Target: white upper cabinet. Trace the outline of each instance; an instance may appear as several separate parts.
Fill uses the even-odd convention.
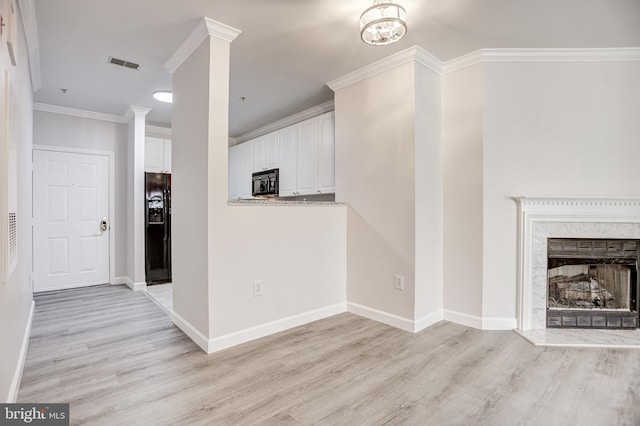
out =
[[[229,175],[228,184],[228,199],[244,199],[252,197],[251,183],[254,160],[254,148],[253,144],[246,142],[229,148],[229,162],[228,171]]]
[[[253,171],[256,172],[278,168],[280,161],[280,131],[276,131],[247,142],[245,143],[252,143],[254,148],[254,166]]]
[[[334,112],[329,112],[234,146],[229,149],[229,199],[251,198],[251,173],[279,168],[279,197],[335,193],[335,147]]]
[[[319,119],[316,117],[299,123],[298,155],[297,160],[297,168],[298,184],[297,195],[304,195],[315,194],[318,189],[318,127]]]
[[[334,113],[330,112],[319,117],[318,159],[318,192],[323,193],[335,193],[335,122]]]
[[[145,144],[145,172],[162,173],[171,173],[171,140],[152,137],[147,137]]]
[[[280,156],[279,179],[279,197],[292,196],[296,195],[297,189],[297,172],[298,126],[294,125],[280,130]]]
[[[280,130],[281,134],[280,165],[280,196],[290,196],[309,195],[335,192],[335,166],[334,149],[335,145],[334,118],[333,111]]]

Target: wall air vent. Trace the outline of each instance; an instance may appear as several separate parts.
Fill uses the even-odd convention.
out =
[[[108,61],[111,65],[112,64],[132,69],[137,70],[139,69],[140,65],[136,63],[120,59],[112,57],[109,57]]]

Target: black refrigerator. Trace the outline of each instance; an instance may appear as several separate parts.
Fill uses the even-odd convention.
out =
[[[147,284],[155,284],[171,282],[171,175],[159,173],[145,173],[145,208],[146,254],[145,267]]]

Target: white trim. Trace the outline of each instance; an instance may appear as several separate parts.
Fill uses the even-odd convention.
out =
[[[172,128],[163,127],[146,124],[145,129],[145,135],[147,136],[164,138],[168,139],[172,137]]]
[[[33,144],[32,150],[59,152],[100,156],[104,156],[108,157],[109,165],[109,250],[109,283],[116,279],[115,274],[115,247],[117,223],[115,211],[115,164],[114,160],[115,152],[103,150],[85,149],[68,147]]]
[[[207,353],[211,353],[267,336],[284,331],[315,321],[333,316],[341,313],[346,312],[346,306],[344,302],[333,305],[294,315],[242,330],[217,337],[209,340]]]
[[[145,291],[147,286],[146,282],[140,282],[134,283],[130,278],[126,277],[125,276],[126,279],[124,284],[126,284],[131,290],[136,292],[139,291]]]
[[[17,402],[17,399],[21,382],[27,355],[33,320],[35,307],[35,301],[32,299],[28,319],[23,337],[18,361],[9,392],[8,396],[7,403],[13,403]]]
[[[173,324],[177,326],[181,330],[204,351],[207,353],[210,353],[208,349],[209,347],[209,339],[190,323],[175,312],[170,312],[170,318]]]
[[[538,255],[534,249],[538,238],[534,234],[534,227],[547,223],[567,224],[572,223],[629,224],[640,224],[640,197],[513,197],[518,205],[518,272],[517,293],[518,297],[517,312],[517,328],[521,330],[528,330],[544,328],[544,319],[540,319],[540,312],[545,311],[542,305],[546,305],[546,296],[542,295],[544,302],[534,302],[534,278],[536,274],[534,265]],[[561,235],[569,238],[574,235]]]
[[[442,74],[445,74],[459,70],[473,65],[481,63],[483,59],[483,50],[477,50],[446,62],[442,64]]]
[[[141,116],[146,117],[146,116],[151,110],[151,108],[144,107],[132,105],[130,105],[129,108],[123,117],[125,121],[125,123],[128,123],[132,119],[137,116]]]
[[[513,330],[517,328],[517,318],[494,318],[482,317],[482,330]]]
[[[452,72],[483,62],[564,62],[578,62],[591,61],[595,62],[608,61],[640,61],[640,48],[636,47],[628,48],[562,48],[530,49],[481,49],[443,63],[441,67],[443,75]]]
[[[60,106],[41,103],[33,102],[33,111],[39,111],[60,114],[83,118],[86,118],[123,124],[125,124],[129,121],[124,119],[126,117],[113,114],[109,114],[90,111],[79,109]]]
[[[284,118],[250,132],[248,132],[235,138],[229,138],[229,146],[235,145],[281,129],[303,121],[334,110],[334,101],[332,100]]]
[[[402,317],[382,311],[373,308],[349,302],[347,304],[347,311],[354,314],[376,321],[413,333],[415,328],[415,325],[413,320]]]
[[[444,320],[456,323],[462,325],[478,329],[482,329],[482,319],[481,317],[444,309],[443,314]]]
[[[443,310],[439,310],[416,320],[414,323],[414,333],[419,332],[443,320]]]
[[[327,83],[327,86],[333,90],[334,92],[357,82],[407,63],[413,62],[417,62],[439,74],[441,73],[442,63],[441,61],[419,46],[413,46],[409,48],[365,66]]]
[[[198,47],[203,42],[209,37],[215,37],[230,43],[241,33],[241,31],[229,26],[206,17],[204,17],[186,38],[165,64],[165,68],[169,73],[173,74]]]
[[[125,276],[120,276],[122,277],[117,277],[111,281],[111,285],[125,285],[133,291],[146,291],[147,286],[146,282],[142,282],[134,283],[129,277]]]
[[[34,0],[17,0],[23,25],[25,36],[28,56],[32,87],[32,92],[37,92],[42,87],[40,65],[40,56],[37,27],[36,14]]]

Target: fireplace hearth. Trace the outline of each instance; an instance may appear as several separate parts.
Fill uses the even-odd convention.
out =
[[[640,240],[611,239],[561,238],[549,238],[547,242],[548,268],[547,310],[546,327],[551,328],[600,328],[629,329],[638,328],[639,324],[638,285],[638,262],[640,246]]]

